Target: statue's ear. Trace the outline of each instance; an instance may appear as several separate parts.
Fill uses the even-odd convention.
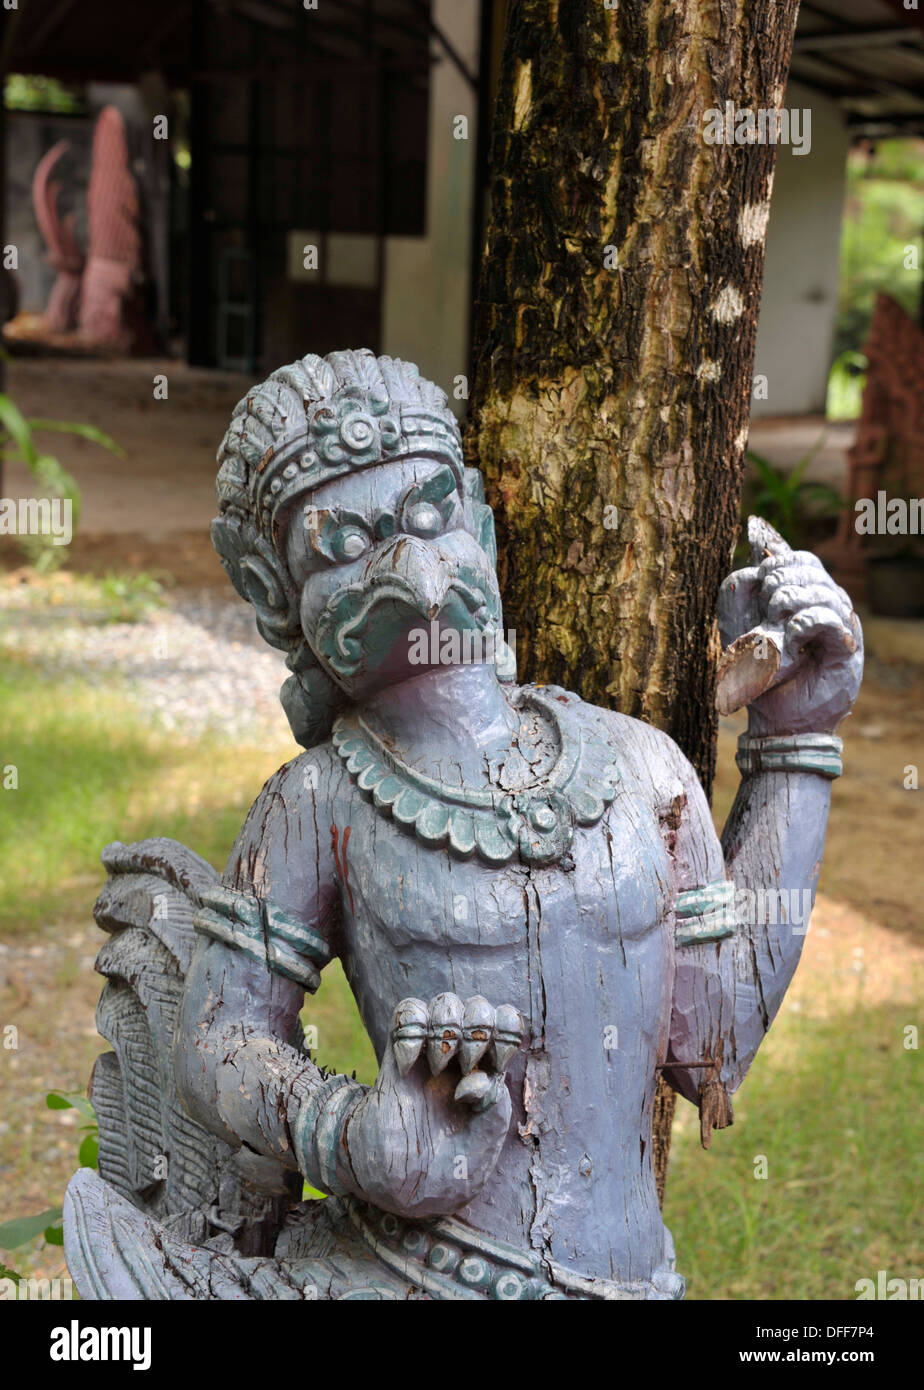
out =
[[[464,493],[466,505],[472,522],[472,529],[481,547],[489,557],[493,568],[497,567],[497,550],[493,512],[485,500],[484,483],[480,468],[467,466],[464,470]]]
[[[251,520],[229,510],[214,520],[211,526],[211,537],[225,570],[239,595],[248,601],[254,609],[259,632],[270,645],[286,650],[299,633],[298,596],[284,565],[268,542],[258,535]]]
[[[298,598],[286,569],[267,542],[260,538],[256,543],[254,551],[241,559],[240,566],[244,592],[255,611],[259,632],[271,644],[285,649],[291,638],[299,633]]]
[[[242,560],[251,550],[255,541],[255,532],[251,523],[236,512],[230,510],[212,520],[210,532],[213,545],[219,556],[222,566],[240,597],[247,599],[240,566]]]

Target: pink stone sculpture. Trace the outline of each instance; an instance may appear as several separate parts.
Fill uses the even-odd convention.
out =
[[[57,274],[44,314],[48,327],[55,332],[63,333],[76,328],[84,256],[76,241],[74,233],[75,213],[71,212],[62,217],[57,206],[62,185],[52,180],[53,171],[71,145],[63,139],[50,148],[37,165],[33,178],[32,190],[35,215],[48,251],[47,259]]]

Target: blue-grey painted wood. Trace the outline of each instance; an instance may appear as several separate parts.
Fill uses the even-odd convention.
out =
[[[517,687],[502,624],[491,518],[443,394],[408,364],[359,352],[307,358],[273,375],[240,404],[221,450],[215,542],[236,589],[253,604],[262,635],[289,653],[283,704],[305,752],[274,774],[253,805],[222,877],[169,840],[108,848],[109,881],[96,914],[111,935],[99,1024],[116,1051],[91,1084],[101,1120],[100,1174],[82,1170],[70,1183],[64,1223],[68,1263],[84,1298],[677,1298],[684,1291],[658,1205],[651,1156],[651,1115],[658,1069],[700,1110],[704,1143],[732,1118],[731,1103],[795,972],[821,864],[832,778],[840,768],[836,727],[853,705],[862,672],[862,635],[849,601],[811,554],[795,553],[762,521],[750,522],[753,565],[727,579],[720,599],[722,705],[749,704],[749,733],[738,762],[746,770],[721,844],[693,768],[664,733],[553,687]],[[304,1049],[298,1014],[331,959],[341,960],[381,1066],[372,1088],[324,1072]],[[331,1195],[326,1202],[297,1202],[302,1177]]]

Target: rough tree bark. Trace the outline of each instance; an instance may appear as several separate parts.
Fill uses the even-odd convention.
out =
[[[475,319],[475,380],[467,448],[484,471],[498,526],[505,625],[516,630],[520,679],[552,681],[667,730],[687,753],[709,791],[715,762],[715,593],[729,565],[736,532],[775,145],[708,144],[704,138],[708,108],[778,108],[783,101],[798,0],[621,0],[611,9],[598,0],[510,0],[493,133],[491,204]],[[674,1094],[660,1089],[655,1121],[655,1161],[663,1191]]]

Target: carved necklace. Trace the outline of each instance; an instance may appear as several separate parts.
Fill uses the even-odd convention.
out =
[[[513,703],[520,710],[532,708],[545,718],[557,741],[557,754],[546,775],[528,788],[478,788],[448,784],[415,770],[398,758],[355,712],[340,717],[334,724],[331,741],[359,789],[370,797],[378,813],[415,832],[418,841],[431,848],[447,847],[463,857],[475,853],[491,866],[506,864],[516,853],[526,864],[549,865],[568,853],[576,826],[588,827],[599,821],[614,797],[617,775],[608,746],[594,730],[580,724],[568,706],[579,703],[575,697],[555,686],[522,687]]]

